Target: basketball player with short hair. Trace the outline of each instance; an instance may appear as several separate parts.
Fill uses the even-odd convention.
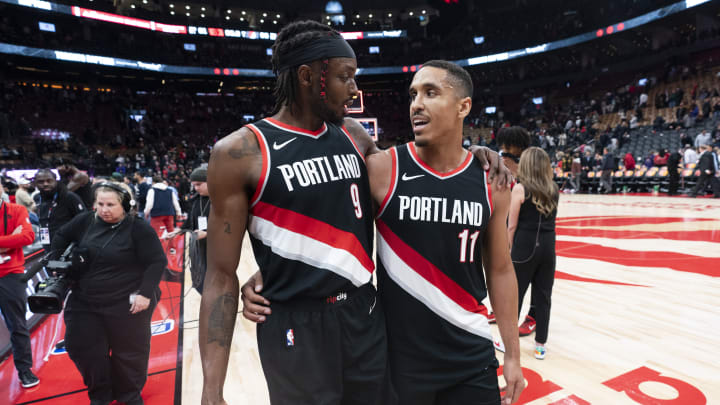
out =
[[[208,170],[208,187],[213,204],[208,223],[208,265],[200,312],[200,344],[204,378],[202,403],[221,404],[228,359],[237,312],[239,287],[236,272],[245,230],[249,231],[254,251],[264,282],[262,303],[273,307],[267,308],[246,302],[243,315],[259,323],[257,332],[260,357],[273,404],[379,404],[387,382],[387,356],[384,313],[371,283],[373,234],[372,208],[365,158],[379,151],[360,124],[343,116],[357,93],[355,78],[357,67],[353,50],[336,31],[315,21],[290,23],[279,33],[273,48],[273,68],[278,77],[275,91],[277,103],[271,117],[242,128],[218,142],[213,150]],[[498,159],[482,150],[475,153],[492,161],[500,183],[507,177]]]
[[[517,321],[517,282],[507,246],[506,220],[510,201],[510,190],[491,187],[482,166],[462,146],[463,120],[472,108],[472,80],[466,70],[451,62],[435,60],[425,63],[415,75],[410,87],[410,116],[416,141],[367,157],[371,191],[378,210],[376,221],[378,240],[378,290],[387,319],[388,347],[393,385],[402,405],[500,404],[495,353],[486,308],[480,303],[489,293],[506,349],[504,360],[504,375],[507,382],[504,404],[515,403],[524,386],[520,363]]]

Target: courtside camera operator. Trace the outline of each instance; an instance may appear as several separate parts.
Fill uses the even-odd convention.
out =
[[[66,335],[65,343],[68,354],[82,376],[92,404],[108,404],[114,400],[131,405],[142,404],[141,392],[147,378],[147,370],[150,348],[150,323],[153,310],[159,298],[159,280],[168,263],[157,235],[148,223],[130,214],[133,198],[124,188],[114,183],[106,182],[96,185],[94,207],[96,212],[79,215],[60,229],[52,239],[52,254],[58,256],[73,242],[87,253],[87,267],[72,286],[65,310]]]
[[[26,322],[25,290],[26,284],[20,281],[24,271],[25,258],[22,247],[33,243],[35,236],[28,218],[28,214],[25,207],[0,200],[0,233],[0,287],[0,309],[11,337],[11,343],[14,362],[22,386],[28,388],[38,384],[40,380],[31,372],[32,362],[31,342]]]

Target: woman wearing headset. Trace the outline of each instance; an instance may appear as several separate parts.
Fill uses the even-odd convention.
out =
[[[545,356],[550,314],[552,288],[554,279],[556,257],[555,248],[555,222],[559,197],[558,188],[554,182],[549,156],[541,149],[534,146],[525,150],[521,156],[517,176],[518,184],[512,189],[508,226],[508,239],[510,243],[511,255],[518,281],[519,295],[519,312],[522,305],[522,299],[530,283],[537,289],[535,312],[537,324],[535,334],[536,347],[535,357],[542,360]]]
[[[142,404],[141,392],[147,378],[147,370],[150,348],[150,323],[153,310],[159,298],[159,281],[167,263],[160,241],[148,223],[131,214],[132,196],[116,183],[100,183],[95,190],[94,212],[79,215],[61,228],[52,242],[52,253],[62,253],[73,241],[86,258],[84,269],[74,265],[75,278],[65,311],[66,334],[65,341],[67,352],[82,376],[92,405],[108,404],[115,400],[129,405]]]

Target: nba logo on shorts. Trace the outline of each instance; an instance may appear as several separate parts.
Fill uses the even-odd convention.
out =
[[[288,347],[293,346],[294,346],[294,333],[293,329],[288,329],[286,332],[286,344]]]

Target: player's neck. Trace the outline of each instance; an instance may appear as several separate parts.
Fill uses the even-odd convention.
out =
[[[467,152],[462,146],[461,138],[455,137],[446,137],[447,140],[443,140],[422,146],[414,145],[419,158],[433,169],[441,173],[449,172],[459,167],[467,157]]]
[[[322,126],[324,121],[319,117],[311,112],[308,108],[295,104],[292,109],[287,106],[283,106],[272,118],[289,125],[311,131],[316,131]]]

